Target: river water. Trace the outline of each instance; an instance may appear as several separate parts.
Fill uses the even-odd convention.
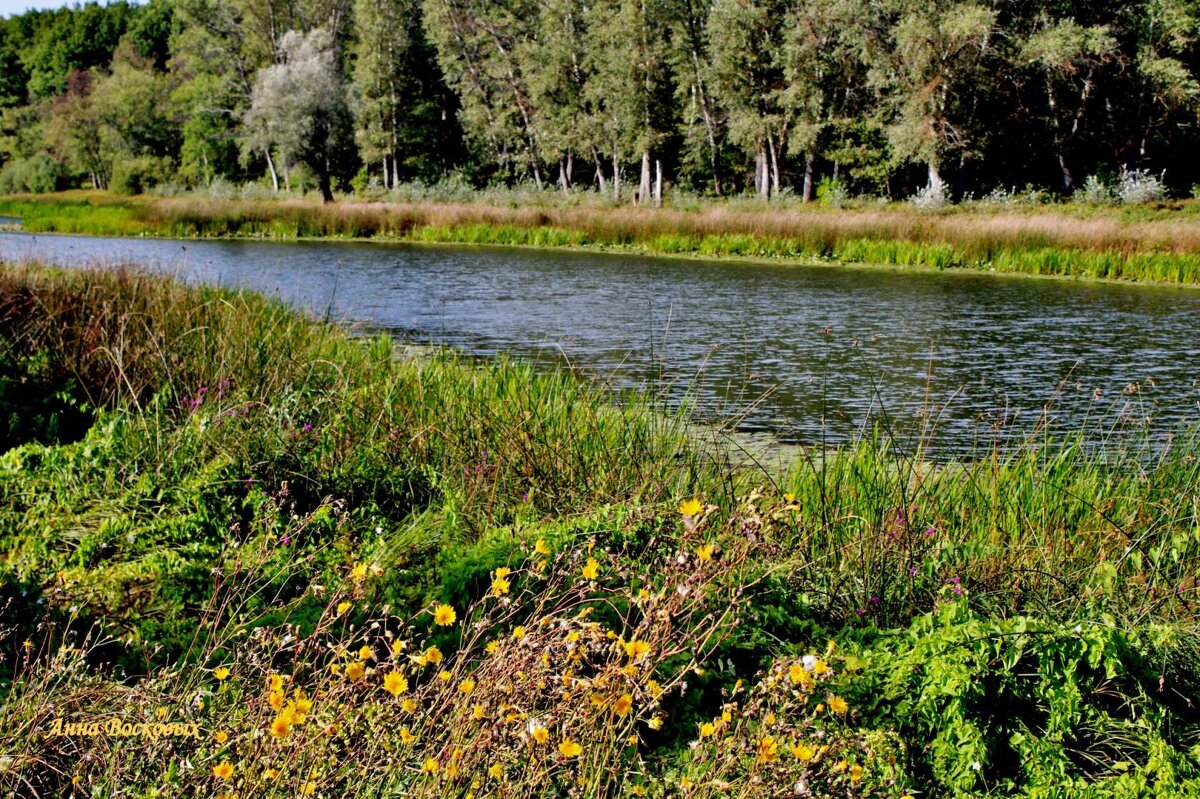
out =
[[[844,441],[874,426],[895,431],[902,443],[931,428],[943,456],[1027,435],[1045,412],[1056,429],[1135,427],[1166,435],[1192,423],[1200,414],[1200,290],[984,275],[674,259],[578,252],[426,245],[117,239],[0,233],[0,258],[58,263],[140,264],[190,280],[254,288],[316,313],[390,330],[415,340],[451,345],[482,357],[503,353],[571,366],[618,385],[650,388],[676,402],[689,398],[704,415],[735,419],[742,431],[770,431],[791,442]]]

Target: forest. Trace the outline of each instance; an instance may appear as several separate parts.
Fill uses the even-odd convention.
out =
[[[1059,2],[936,0],[308,0],[150,0],[27,12],[0,21],[0,193],[95,187],[126,194],[251,185],[264,196],[280,191],[381,192],[413,182],[597,192],[633,202],[661,199],[663,188],[702,195],[922,197],[961,199],[1022,190],[1044,197],[1101,196],[1130,178],[1185,198],[1200,181],[1200,161],[1190,157],[1200,139],[1200,4],[1184,0]]]

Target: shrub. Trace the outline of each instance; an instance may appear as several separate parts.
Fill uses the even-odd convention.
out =
[[[173,171],[170,159],[165,157],[139,156],[120,160],[114,163],[109,187],[114,193],[122,195],[132,195],[144,193],[159,185],[167,182],[171,179]]]
[[[1166,188],[1161,175],[1157,176],[1143,170],[1128,170],[1123,174],[1115,193],[1122,204],[1142,204],[1162,201],[1166,196]]]
[[[945,193],[944,184],[939,183],[928,185],[919,190],[910,200],[913,206],[922,212],[937,211],[942,209],[949,203]]]
[[[1072,199],[1076,202],[1087,204],[1098,205],[1111,204],[1114,199],[1114,194],[1103,178],[1097,175],[1090,175],[1086,179],[1082,187],[1076,190]]]
[[[28,193],[42,193],[54,191],[58,185],[60,177],[60,168],[57,162],[47,154],[39,153],[29,158],[16,159],[6,163],[0,173],[0,194]]]
[[[842,208],[850,198],[848,186],[840,179],[827,177],[821,180],[818,185],[816,194],[819,202],[823,205],[833,208]]]

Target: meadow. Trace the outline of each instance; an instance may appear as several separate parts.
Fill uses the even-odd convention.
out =
[[[804,451],[783,474],[735,463],[718,430],[699,436],[686,410],[513,360],[475,361],[449,351],[414,352],[381,334],[309,319],[257,294],[185,285],[135,271],[4,265],[0,275],[0,545],[0,796],[890,797],[1200,797],[1200,440],[1183,430],[1166,446],[1094,446],[1086,435],[1036,435],[1015,449],[934,466],[877,435],[827,452]],[[348,208],[296,205],[297,219],[347,219]]]
[[[964,269],[1012,273],[1185,284],[1200,284],[1200,203],[1184,201],[1125,206],[972,202],[925,211],[909,203],[851,202],[844,207],[739,198],[719,200],[679,196],[662,208],[617,205],[591,194],[563,195],[510,191],[443,193],[400,192],[371,201],[356,199],[325,205],[313,199],[255,199],[198,195],[121,197],[101,192],[80,191],[0,199],[0,215],[19,216],[26,231],[103,235],[277,239],[331,238],[602,249],[662,255],[770,259],[934,269]]]

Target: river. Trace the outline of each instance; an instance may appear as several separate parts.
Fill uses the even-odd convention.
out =
[[[0,232],[0,259],[33,259],[59,264],[139,264],[187,279],[256,289],[318,314],[397,332],[408,339],[454,346],[477,356],[508,354],[570,366],[618,385],[650,388],[674,402],[690,399],[706,417],[734,418],[740,430],[775,433],[790,443],[841,442],[875,426],[895,431],[903,447],[924,430],[945,456],[1029,435],[1048,406],[1054,428],[1138,428],[1165,435],[1192,424],[1200,412],[1200,290],[989,275],[676,259],[583,252],[377,243],[211,241],[69,237]]]

